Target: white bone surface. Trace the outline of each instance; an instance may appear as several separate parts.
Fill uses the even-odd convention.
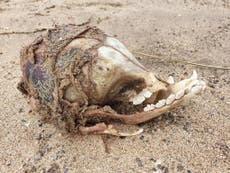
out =
[[[105,41],[105,45],[107,45],[112,47],[126,56],[136,63],[139,63],[137,64],[142,66],[137,60],[124,45],[124,44],[121,43],[118,39],[111,37],[107,37]]]
[[[101,57],[102,57],[108,60],[113,62],[115,64],[122,64],[126,62],[126,59],[121,53],[110,47],[103,46],[99,48],[98,51],[98,56]]]

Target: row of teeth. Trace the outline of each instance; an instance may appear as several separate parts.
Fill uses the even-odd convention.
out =
[[[131,103],[132,101],[134,105],[138,105],[142,103],[147,99],[151,97],[152,93],[146,89],[145,89],[143,90],[139,93],[139,94],[134,97],[135,98],[130,99]],[[171,84],[175,83],[173,77],[171,76],[170,75],[167,81],[167,82]]]
[[[146,99],[150,98],[152,94],[149,90],[145,89],[143,90],[139,93],[139,94],[134,97],[133,96],[130,100],[131,103],[132,101],[133,105],[138,105],[143,103]],[[198,84],[198,86],[194,88],[195,87],[192,87],[191,92],[197,94],[199,94],[195,92],[202,90],[200,85],[205,86],[205,83],[202,81],[200,81],[199,82],[197,73],[194,69],[192,76],[190,78],[194,83]],[[173,84],[175,83],[173,77],[171,76],[170,75],[167,81],[168,83]],[[175,95],[181,95],[181,93],[185,93],[181,91],[182,92],[179,92]],[[161,102],[164,103],[164,101]]]
[[[179,100],[180,99],[187,93],[189,93],[183,90],[176,93],[177,94],[172,94],[166,99],[159,100],[156,104],[149,104],[145,107],[144,108],[143,110],[146,112],[147,111],[151,111],[158,108],[162,108],[163,106],[172,104],[175,100]],[[199,86],[195,86],[190,89],[190,92],[194,94],[198,94],[199,93],[203,90],[203,86],[197,85]]]
[[[134,105],[138,105],[142,103],[148,98],[150,98],[152,94],[149,90],[145,89],[143,90],[136,96],[129,101],[133,102]]]

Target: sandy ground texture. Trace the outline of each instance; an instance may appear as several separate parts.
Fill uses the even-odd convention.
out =
[[[152,172],[165,173],[170,172],[195,173],[226,173],[230,171],[230,71],[211,68],[204,68],[177,63],[156,60],[145,57],[139,58],[141,62],[161,77],[166,79],[170,74],[177,80],[188,77],[195,68],[202,79],[206,81],[208,85],[206,93],[194,98],[189,104],[152,121],[138,126],[120,126],[123,130],[132,131],[141,127],[145,129],[144,133],[137,136],[124,138],[114,137],[106,137],[109,153],[105,153],[105,145],[101,136],[71,136],[65,132],[61,131],[51,124],[44,123],[39,115],[30,111],[31,109],[27,101],[16,88],[17,84],[20,80],[21,73],[19,63],[19,52],[22,47],[28,44],[43,32],[32,33],[37,29],[52,28],[56,25],[73,23],[78,25],[91,19],[90,24],[95,25],[124,42],[131,51],[141,51],[156,55],[174,57],[188,61],[205,64],[230,67],[230,0],[117,0],[113,1],[99,0],[49,0],[0,0],[0,145],[0,173],[40,172],[63,173],[93,173],[106,172],[117,173],[132,172],[145,173]]]

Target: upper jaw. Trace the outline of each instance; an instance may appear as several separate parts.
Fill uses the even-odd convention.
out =
[[[145,105],[143,109],[143,111],[152,111],[155,109],[163,109],[166,105],[169,109],[171,105],[172,106],[175,101],[181,101],[188,97],[198,94],[205,90],[206,86],[205,82],[201,80],[198,79],[198,76],[196,71],[194,70],[192,75],[190,78],[182,80],[176,83],[174,83],[174,79],[173,81],[172,77],[168,83],[167,89],[161,91],[163,91],[163,92],[157,94],[158,93],[151,93],[150,90],[146,89],[146,88],[142,90],[139,94],[134,97],[130,99],[133,105],[138,105],[143,104]],[[150,99],[153,98],[155,99]]]

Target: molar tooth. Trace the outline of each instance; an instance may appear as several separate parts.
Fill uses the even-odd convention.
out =
[[[158,102],[155,106],[156,108],[160,108],[164,106],[166,102],[166,101],[167,100],[163,99],[159,101]]]
[[[195,86],[191,88],[191,92],[194,94],[198,94],[202,91],[203,87],[204,86]]]
[[[193,70],[193,71],[192,75],[190,79],[194,80],[194,81],[198,79],[198,75],[196,71],[197,70]]]
[[[169,76],[167,82],[170,84],[174,84],[175,82],[174,83],[174,78],[171,76]]]
[[[143,110],[144,110],[144,112],[150,111],[149,110],[149,108],[147,104],[146,108],[145,106]]]
[[[139,95],[133,99],[133,103],[134,105],[138,105],[144,102],[145,101],[145,97],[141,95]]]
[[[149,90],[145,90],[144,92],[143,90],[143,94],[145,98],[150,98],[152,94]]]
[[[176,98],[174,94],[172,94],[167,98],[166,103],[167,105],[171,104],[175,99]]]
[[[144,108],[145,113],[147,111],[151,111],[155,109],[155,105],[153,104],[149,104],[145,107]]]
[[[154,110],[155,109],[155,105],[153,104],[150,105],[150,110]]]
[[[185,93],[184,90],[182,90],[176,93],[176,98],[177,100],[183,97]]]
[[[149,90],[145,89],[143,90],[139,93],[139,94],[129,100],[132,101],[134,105],[138,105],[144,102],[146,98],[150,98],[152,94]]]

